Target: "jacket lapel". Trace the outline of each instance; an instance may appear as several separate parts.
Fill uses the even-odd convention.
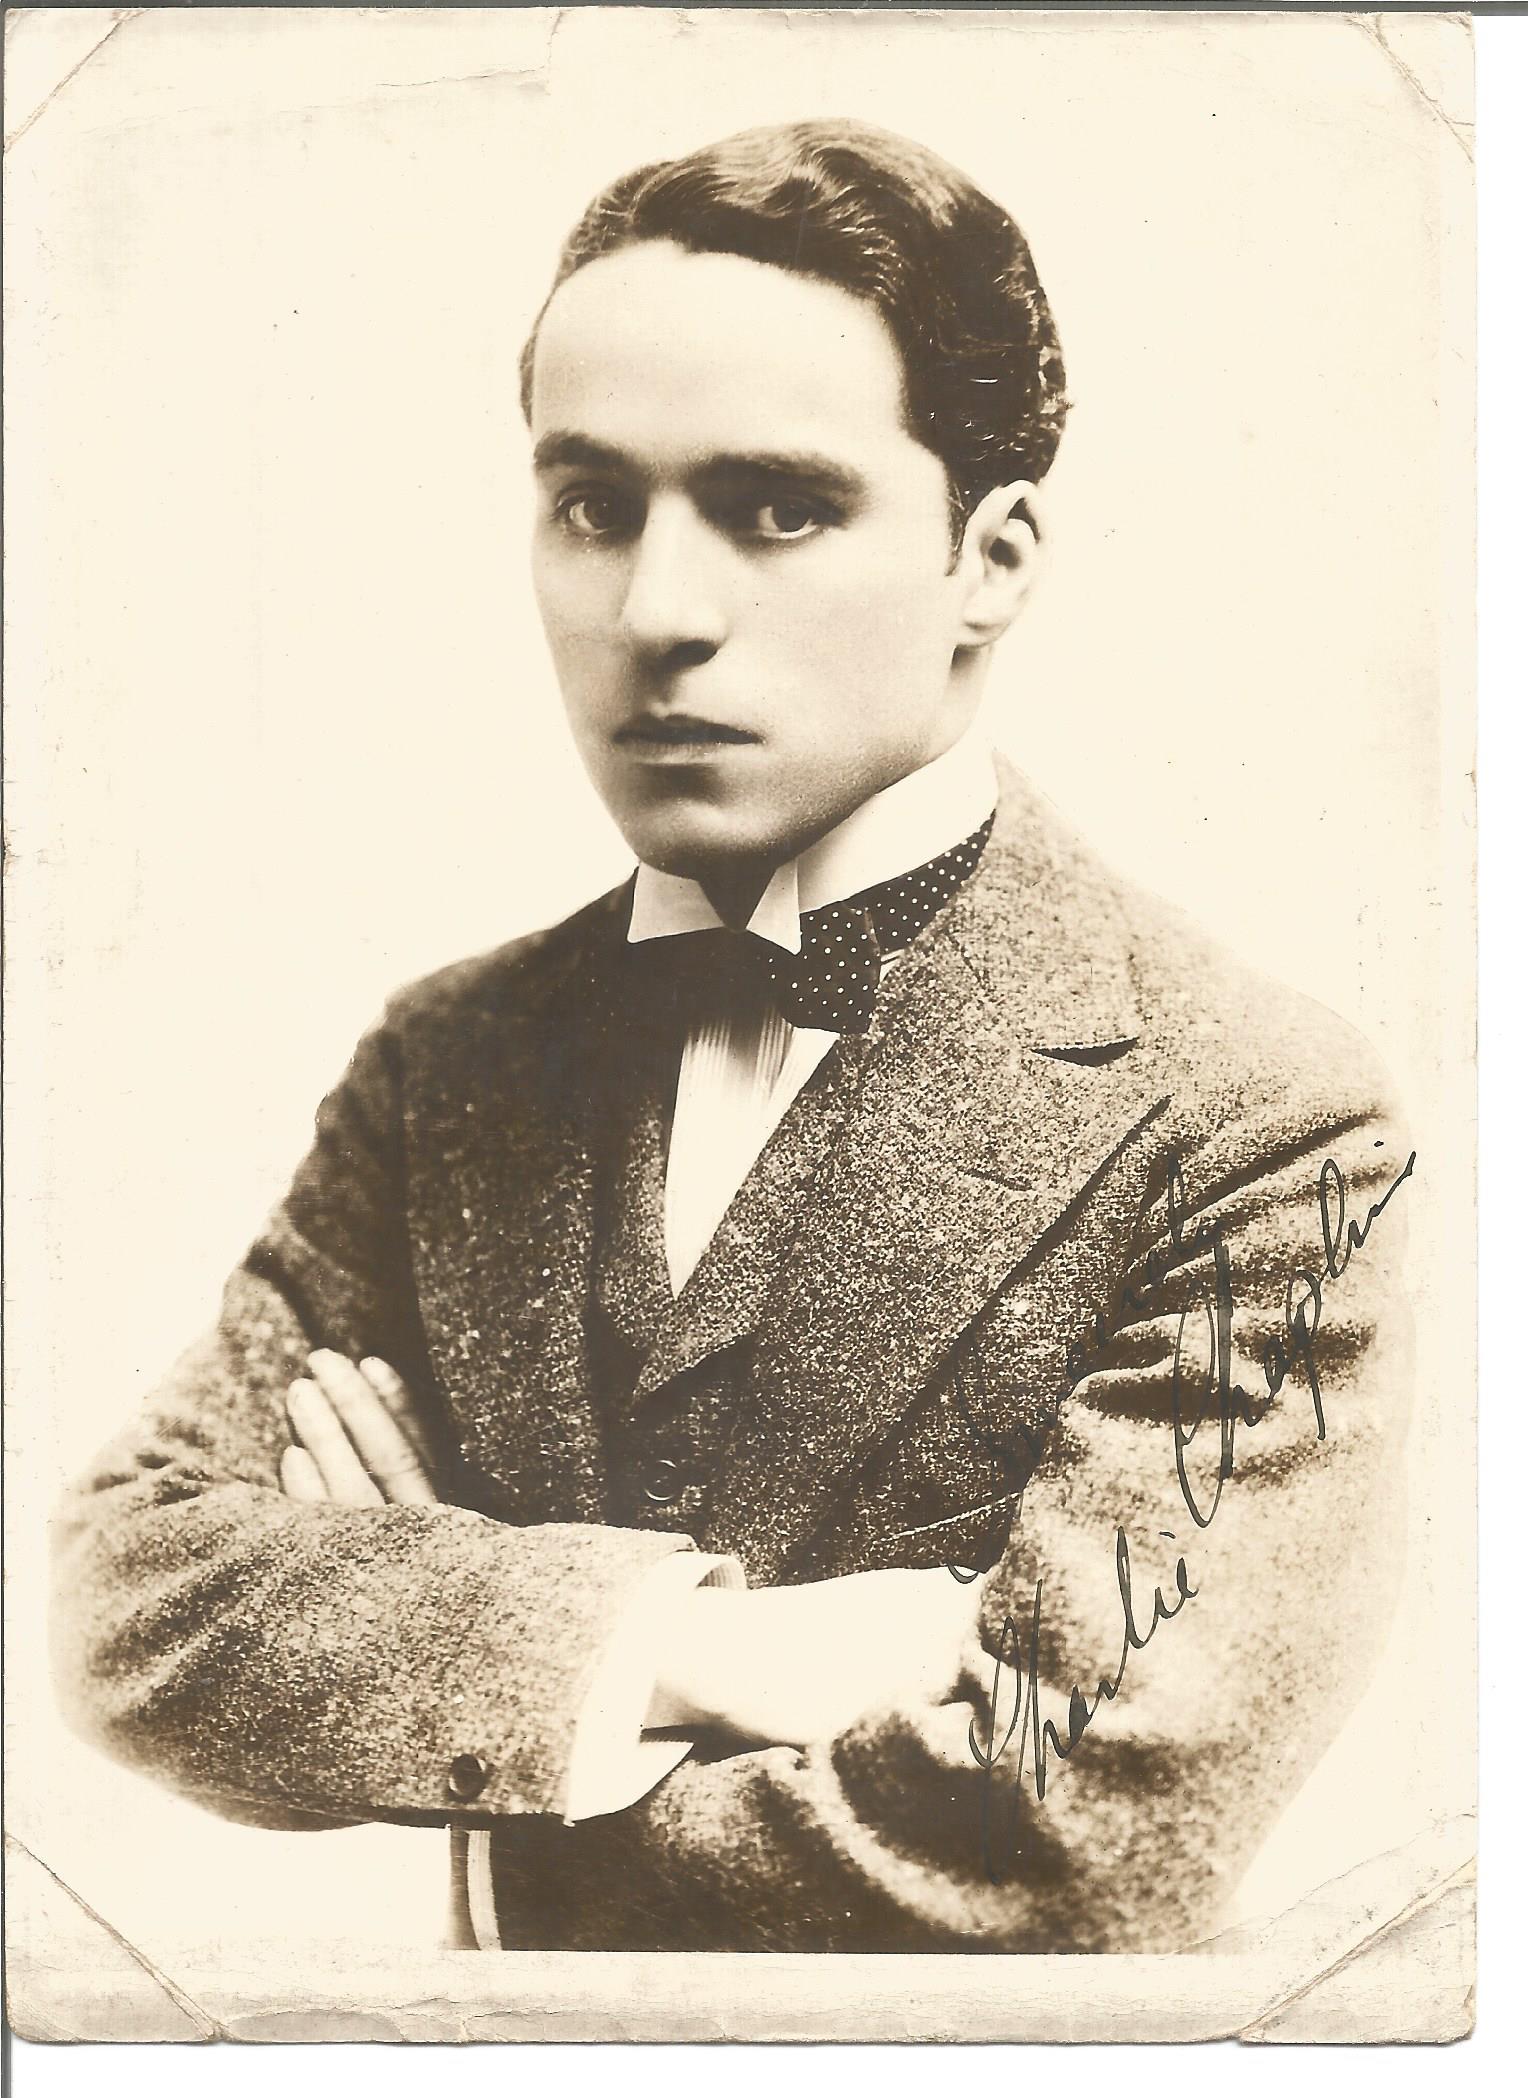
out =
[[[664,1245],[664,1188],[668,1111],[677,1051],[665,1064],[653,1059],[625,1090],[625,1097],[606,1131],[608,1151],[597,1172],[597,1190],[604,1221],[596,1256],[595,1293],[606,1320],[630,1350],[645,1359],[672,1313],[673,1301]]]
[[[841,1141],[826,1162],[762,1311],[749,1398],[735,1421],[704,1530],[707,1547],[737,1552],[756,1581],[776,1579],[808,1543],[847,1473],[867,1459],[985,1305],[1119,1148],[1161,1108],[1147,1059],[1133,1053],[1143,1031],[1113,889],[1061,829],[1054,816],[1005,766],[999,817],[977,873],[889,979],[870,1033],[839,1044],[838,1063],[848,1095]]]

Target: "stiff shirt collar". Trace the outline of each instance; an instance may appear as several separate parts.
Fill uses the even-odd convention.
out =
[[[973,728],[944,754],[869,798],[818,841],[774,872],[749,921],[746,930],[793,954],[801,950],[801,913],[836,903],[923,866],[971,835],[991,816],[997,800],[997,780],[990,747]],[[724,924],[697,882],[644,865],[638,865],[627,939],[634,943],[720,927]]]

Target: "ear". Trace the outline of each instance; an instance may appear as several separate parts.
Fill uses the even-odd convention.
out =
[[[978,648],[996,641],[1016,616],[1035,580],[1040,560],[1040,536],[1035,520],[1036,484],[1019,481],[990,490],[972,513],[964,532],[956,569],[966,585],[961,608],[960,647]]]

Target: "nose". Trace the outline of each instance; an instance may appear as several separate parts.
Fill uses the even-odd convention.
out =
[[[653,500],[637,539],[621,617],[622,631],[632,648],[646,657],[701,663],[716,652],[725,636],[725,622],[714,535],[683,498]]]

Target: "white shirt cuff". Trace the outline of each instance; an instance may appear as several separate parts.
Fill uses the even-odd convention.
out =
[[[575,1726],[565,1797],[565,1825],[622,1810],[642,1799],[683,1760],[695,1743],[669,1729],[644,1732],[643,1723],[657,1680],[657,1637],[666,1605],[702,1586],[746,1589],[746,1577],[737,1559],[680,1549],[650,1566],[633,1588],[600,1655]]]

